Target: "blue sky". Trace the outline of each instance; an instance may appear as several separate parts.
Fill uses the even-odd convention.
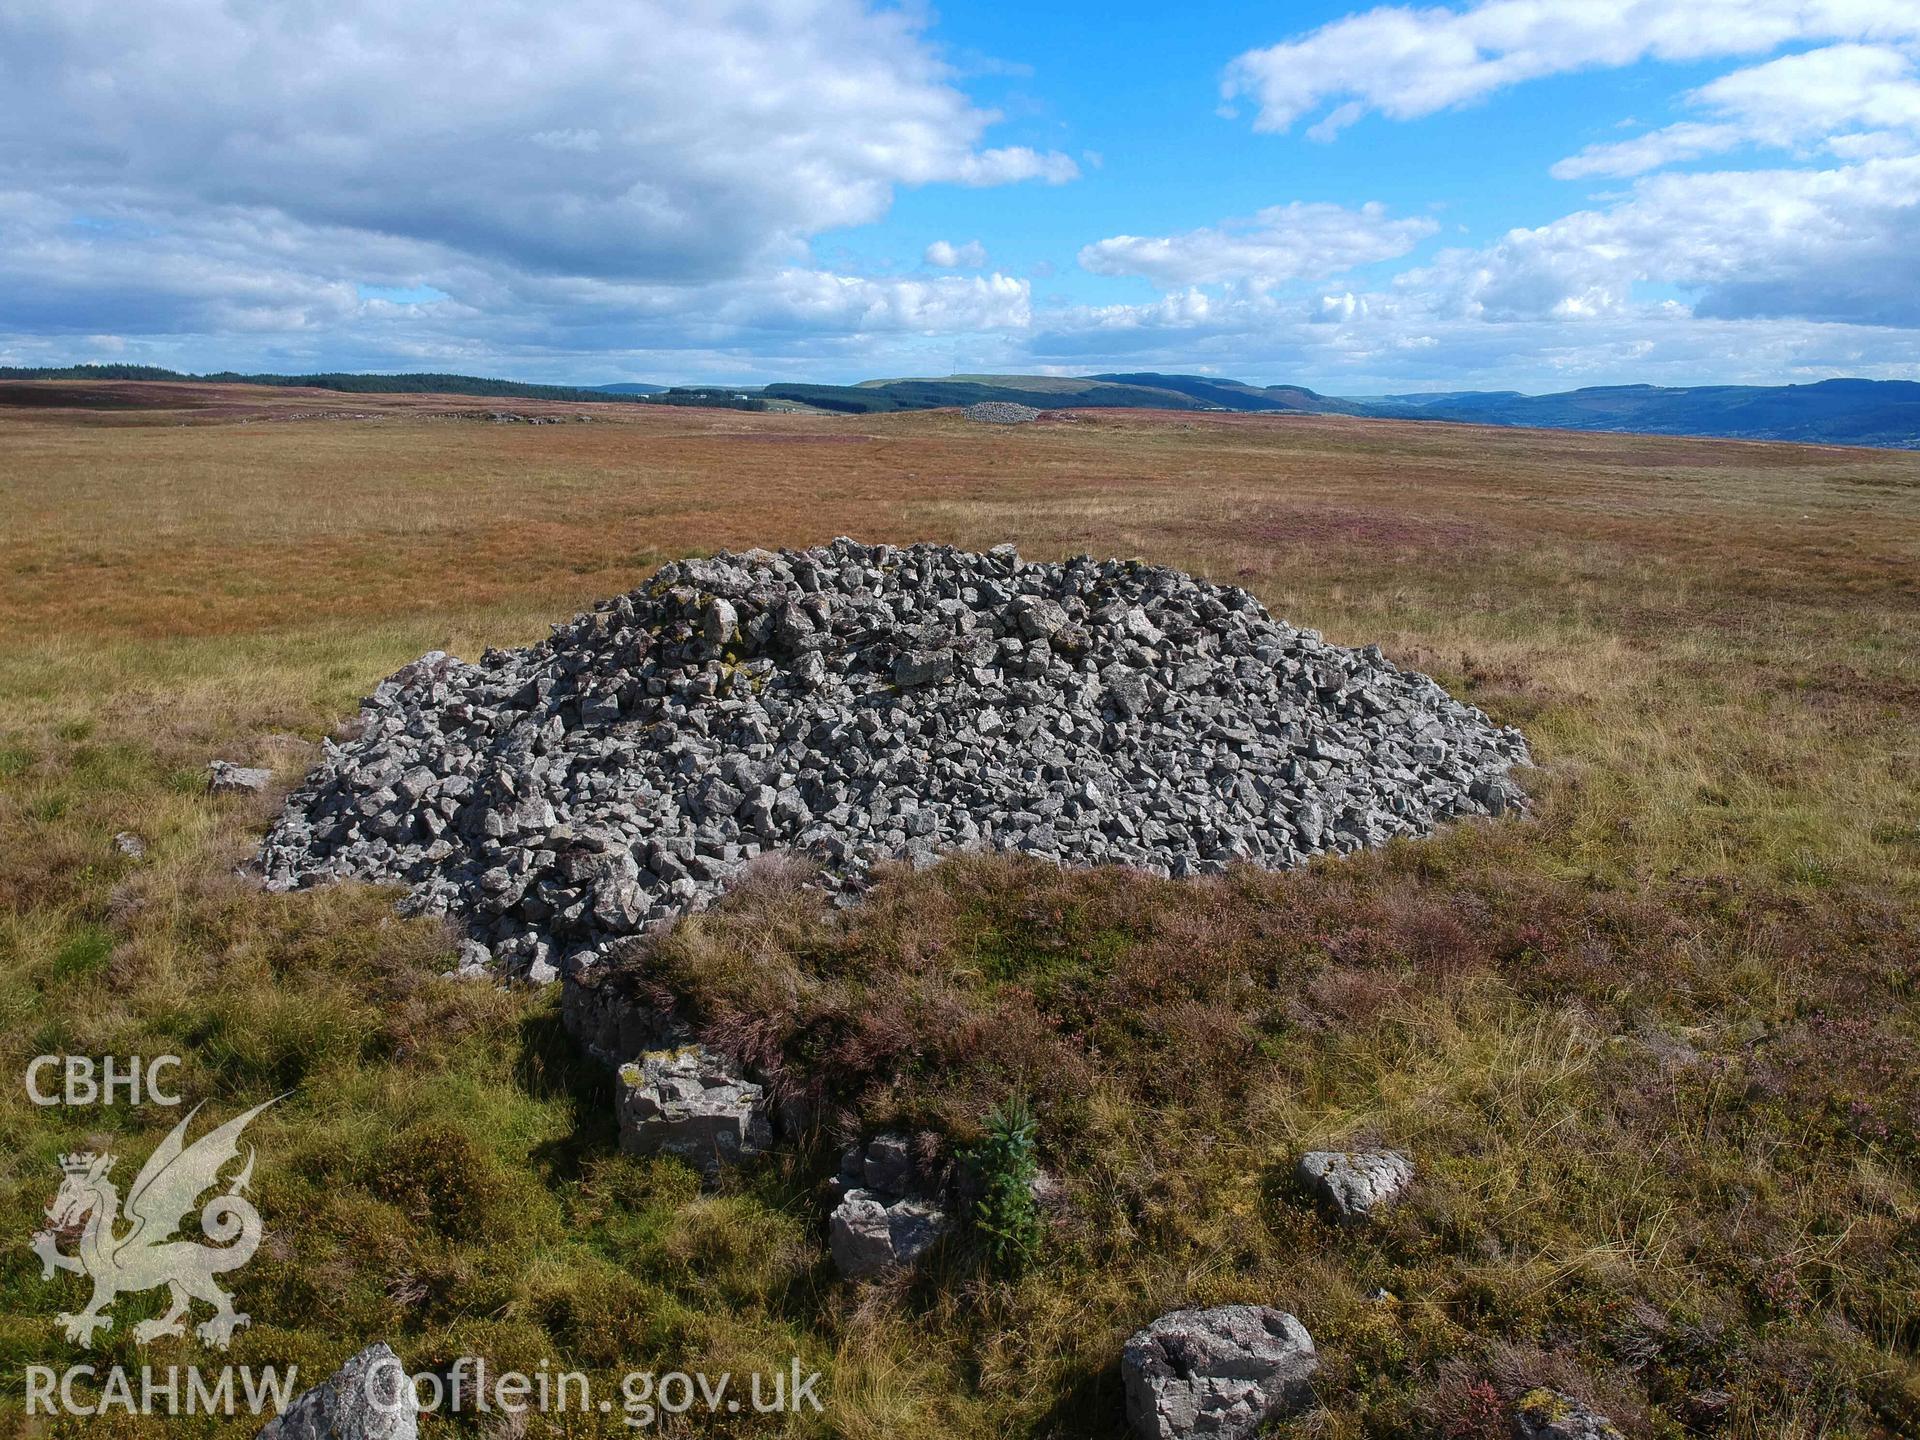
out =
[[[119,359],[185,368],[451,370],[557,381],[745,381],[990,371],[1181,370],[1348,392],[1629,383],[1791,382],[1842,374],[1920,377],[1920,9],[1907,0],[1499,0],[1450,6],[1011,4],[977,0],[900,11],[849,0],[599,0],[225,5],[218,0],[18,0],[0,16],[0,365]]]

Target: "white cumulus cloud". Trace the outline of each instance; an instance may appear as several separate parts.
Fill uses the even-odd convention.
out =
[[[1695,292],[1694,313],[1725,318],[1784,317],[1920,327],[1920,156],[1877,159],[1830,169],[1657,174],[1638,181],[1630,197],[1606,209],[1580,211],[1541,227],[1516,230],[1485,250],[1442,255],[1431,268],[1401,276],[1403,286],[1448,295],[1467,313],[1494,320],[1555,316],[1577,318],[1631,310],[1635,285],[1651,283]]]
[[[1299,38],[1245,52],[1229,63],[1223,82],[1224,97],[1254,102],[1256,128],[1279,132],[1318,112],[1315,138],[1326,138],[1370,112],[1405,120],[1478,100],[1498,90],[1553,74],[1636,63],[1641,60],[1686,61],[1765,54],[1793,41],[1887,41],[1920,37],[1920,7],[1908,0],[1485,0],[1462,8],[1383,6],[1327,24]]]
[[[936,240],[927,246],[924,255],[925,263],[938,268],[984,269],[988,262],[988,253],[980,241],[974,240],[957,245],[945,240]]]
[[[1370,113],[1403,120],[1425,117],[1546,75],[1643,62],[1726,59],[1733,67],[1680,97],[1689,113],[1675,123],[1586,149],[1553,167],[1560,179],[1629,178],[1632,186],[1558,218],[1443,251],[1378,282],[1283,286],[1338,275],[1334,255],[1385,261],[1409,253],[1433,228],[1398,230],[1379,208],[1282,207],[1251,220],[1156,238],[1116,236],[1081,251],[1086,269],[1147,277],[1167,292],[1151,303],[1068,308],[1038,316],[1031,345],[1044,360],[1095,354],[1110,363],[1200,365],[1258,374],[1261,360],[1318,374],[1545,387],[1587,381],[1911,374],[1920,351],[1920,5],[1884,0],[1486,0],[1455,6],[1382,5],[1238,58],[1227,69],[1226,97],[1253,102],[1255,128],[1276,132],[1303,122],[1322,141]],[[1696,168],[1699,161],[1749,149],[1768,152],[1764,169]]]
[[[1000,274],[920,280],[875,279],[796,269],[782,274],[768,293],[747,296],[739,305],[738,318],[744,323],[789,322],[820,329],[866,333],[911,332],[928,334],[1022,328],[1032,320],[1029,282]]]
[[[1553,166],[1552,174],[1561,179],[1636,175],[1671,164],[1752,144],[1780,148],[1815,146],[1837,154],[1920,149],[1920,81],[1913,58],[1892,47],[1846,44],[1822,48],[1732,72],[1690,93],[1689,102],[1716,117],[1712,122],[1682,122],[1620,142],[1591,146]]]
[[[1424,217],[1394,218],[1377,202],[1352,209],[1334,204],[1296,202],[1264,209],[1253,218],[1161,237],[1117,235],[1086,246],[1078,253],[1081,267],[1096,274],[1140,276],[1169,287],[1238,281],[1263,286],[1290,280],[1320,278],[1357,266],[1404,255],[1438,227]]]
[[[354,347],[388,333],[418,348],[464,337],[535,357],[605,332],[605,317],[568,308],[588,294],[633,326],[674,318],[697,343],[721,343],[713,318],[915,330],[1021,323],[1027,303],[1021,282],[868,280],[814,267],[809,244],[819,234],[881,218],[899,186],[1065,182],[1078,171],[1060,152],[983,144],[996,119],[964,95],[913,15],[855,0],[719,0],[691,9],[661,0],[408,0],[337,0],[325,6],[232,4],[222,0],[17,0],[0,8],[0,186],[0,337],[46,332],[166,336],[280,333],[290,354],[323,331]],[[448,301],[368,311],[359,287],[433,288]]]

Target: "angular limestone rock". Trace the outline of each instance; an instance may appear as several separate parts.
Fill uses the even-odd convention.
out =
[[[709,1175],[765,1152],[773,1138],[763,1087],[746,1079],[733,1061],[701,1045],[695,1044],[650,1053],[620,1067],[617,1103],[621,1147],[632,1154],[675,1154]]]
[[[286,1410],[258,1432],[255,1440],[417,1440],[418,1413],[411,1385],[394,1352],[384,1342],[370,1346],[349,1359],[332,1377],[297,1397]]]
[[[1269,1307],[1230,1305],[1206,1309],[1183,1310],[1163,1316],[1129,1338],[1121,1357],[1128,1425],[1142,1440],[1175,1440],[1191,1436],[1217,1437],[1221,1440],[1248,1440],[1274,1418],[1303,1408],[1311,1399],[1311,1378],[1318,1364],[1311,1336],[1293,1315]]]
[[[831,1253],[840,1274],[850,1279],[867,1279],[913,1265],[951,1226],[947,1213],[931,1200],[914,1197],[891,1199],[871,1190],[857,1188],[849,1191],[831,1213],[829,1224]]]
[[[850,1279],[866,1279],[911,1266],[949,1230],[952,1221],[943,1200],[927,1191],[939,1188],[917,1172],[907,1136],[883,1133],[842,1153],[839,1172],[829,1187],[835,1205],[829,1216],[829,1244],[839,1273]]]
[[[1414,1171],[1411,1159],[1398,1151],[1317,1152],[1304,1154],[1295,1171],[1296,1182],[1339,1219],[1362,1220],[1389,1207],[1398,1200],[1412,1182]]]

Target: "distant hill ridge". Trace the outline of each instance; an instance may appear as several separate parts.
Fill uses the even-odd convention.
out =
[[[628,381],[596,387],[555,386],[445,374],[184,374],[148,365],[84,365],[40,369],[0,367],[0,380],[145,380],[312,387],[354,393],[437,393],[490,397],[759,409],[796,408],[862,414],[968,406],[990,400],[1048,409],[1137,407],[1174,410],[1307,414],[1920,449],[1920,382],[1837,378],[1803,385],[1664,387],[1637,385],[1586,388],[1537,396],[1511,391],[1464,391],[1335,397],[1292,385],[1257,386],[1221,377],[1153,372],[1114,372],[1080,376],[969,375],[873,380],[854,385],[779,383],[762,386],[657,386]]]
[[[221,372],[195,375],[152,366],[107,364],[63,367],[0,367],[0,380],[95,380],[185,382],[311,388],[362,394],[403,394],[418,393],[567,401],[629,402],[667,388],[658,386],[618,386],[596,387],[555,386],[441,373],[365,374],[331,372],[300,375],[252,374]]]
[[[1773,387],[1745,386],[1663,387],[1644,385],[1588,388],[1541,396],[1466,393],[1419,405],[1417,397],[1400,397],[1375,408],[1374,413],[1390,413],[1397,404],[1423,417],[1481,424],[1671,434],[1920,448],[1920,382],[1834,379],[1810,384]]]
[[[1317,414],[1547,428],[1920,448],[1920,382],[1835,379],[1805,385],[1669,387],[1642,385],[1588,388],[1540,396],[1508,391],[1333,397],[1294,385],[1257,386],[1219,377],[1149,372],[1109,372],[1081,377],[959,376],[940,379],[903,378],[848,386],[775,384],[757,393],[834,411],[868,413],[1007,401],[1048,409],[1136,406],[1182,410]]]

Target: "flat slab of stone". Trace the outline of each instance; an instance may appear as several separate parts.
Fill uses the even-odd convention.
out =
[[[1295,1171],[1296,1182],[1334,1215],[1347,1220],[1362,1220],[1387,1208],[1397,1201],[1412,1183],[1415,1168],[1410,1158],[1398,1151],[1373,1150],[1348,1152],[1318,1151],[1304,1154]]]
[[[285,1411],[257,1432],[256,1440],[418,1440],[418,1416],[412,1388],[394,1352],[384,1342],[367,1347],[348,1360],[332,1377],[298,1396]]]
[[[239,766],[223,760],[214,760],[209,763],[208,791],[214,794],[240,793],[253,794],[264,792],[272,781],[272,772],[264,768]]]
[[[709,1174],[761,1154],[771,1145],[773,1136],[763,1087],[745,1078],[733,1060],[695,1043],[675,1049],[650,1052],[620,1067],[617,1103],[621,1147],[632,1154],[673,1154]]]
[[[842,1151],[838,1172],[829,1185],[835,1202],[852,1190],[863,1189],[874,1192],[888,1202],[925,1190],[914,1168],[909,1137],[895,1133],[881,1133],[864,1142],[856,1142]]]
[[[1141,1440],[1175,1440],[1191,1436],[1217,1437],[1221,1440],[1249,1440],[1273,1419],[1305,1407],[1312,1399],[1311,1378],[1318,1364],[1312,1338],[1297,1317],[1269,1306],[1232,1305],[1179,1311],[1161,1317],[1129,1338],[1121,1357],[1128,1426]]]

